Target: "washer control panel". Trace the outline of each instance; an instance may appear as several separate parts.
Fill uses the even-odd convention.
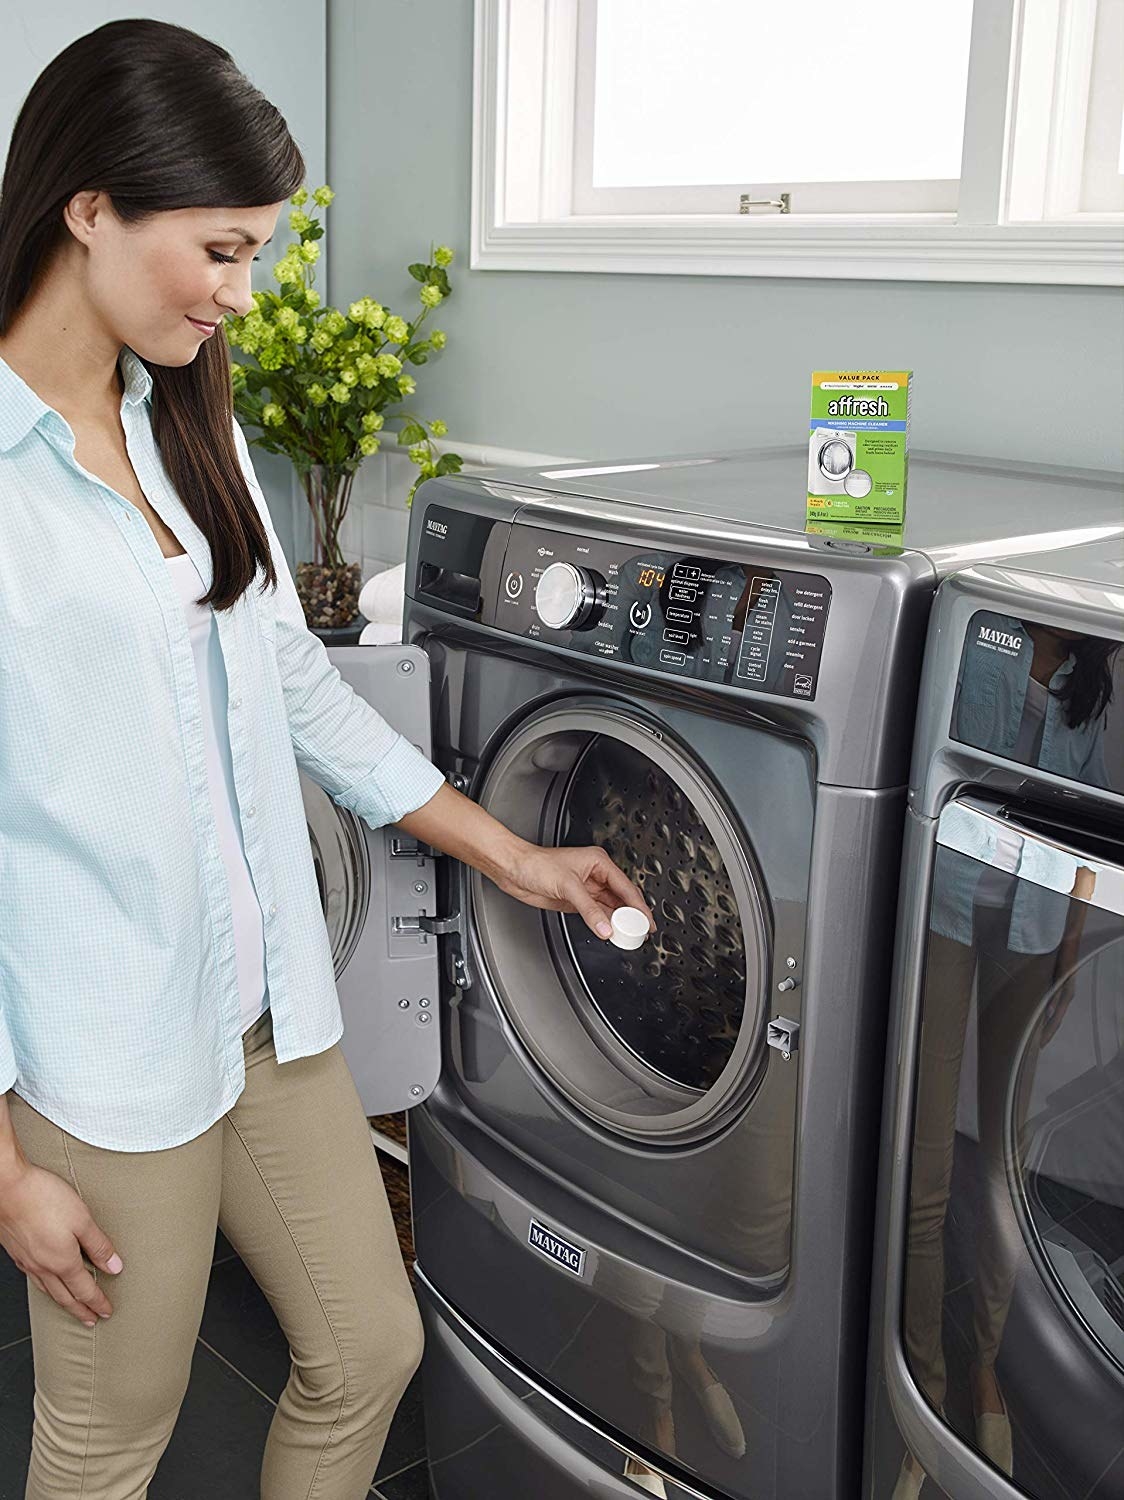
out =
[[[814,700],[831,596],[829,580],[817,574],[632,545],[517,524],[511,527],[494,613],[496,628],[562,644],[567,648],[672,674],[805,700]]]

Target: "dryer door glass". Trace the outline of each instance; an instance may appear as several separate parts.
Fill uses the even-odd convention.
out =
[[[593,1008],[618,1039],[643,1063],[670,1081],[698,1090],[710,1089],[730,1061],[745,1013],[747,960],[745,940],[731,880],[714,839],[701,817],[669,775],[635,747],[601,734],[591,740],[575,764],[563,802],[558,843],[601,846],[639,885],[657,920],[657,931],[638,951],[621,950],[595,936],[581,917],[570,912],[563,919],[572,961]]]
[[[903,1333],[908,1365],[921,1391],[965,1442],[1037,1500],[1118,1495],[1124,1476],[1124,845],[1103,832],[966,797],[945,810],[939,828],[920,1037],[911,1168]]]
[[[981,610],[973,614],[966,631],[957,684],[951,728],[952,738],[991,753],[1087,785],[1124,793],[1124,654],[1119,640],[1062,630],[1038,621]]]

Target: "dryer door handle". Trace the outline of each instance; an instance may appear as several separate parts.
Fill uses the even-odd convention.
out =
[[[1105,858],[1099,846],[1095,856],[1078,845],[1079,831],[1065,825],[1056,829],[1032,827],[1021,821],[1018,810],[972,797],[955,799],[943,809],[938,822],[937,844],[993,867],[1008,868],[1013,877],[1070,897],[1118,915],[1124,915],[1124,851],[1121,864]],[[1093,841],[1108,852],[1108,839],[1094,837]],[[1005,850],[1003,863],[997,858],[1001,847]]]

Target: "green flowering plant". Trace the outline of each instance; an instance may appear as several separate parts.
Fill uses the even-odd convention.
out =
[[[289,226],[298,239],[288,245],[271,272],[281,291],[254,291],[251,311],[224,323],[229,344],[257,361],[231,364],[235,414],[242,425],[261,429],[249,442],[289,458],[301,479],[313,514],[318,564],[344,566],[337,535],[347,510],[352,481],[362,459],[378,451],[386,418],[401,419],[396,436],[419,471],[406,501],[410,505],[418,485],[426,478],[460,471],[463,460],[454,453],[438,454],[431,440],[447,434],[444,421],[428,421],[401,404],[416,393],[416,382],[405,366],[425,364],[432,352],[446,347],[446,334],[438,329],[420,332],[426,317],[452,293],[447,272],[454,253],[448,246],[431,247],[430,259],[407,268],[419,286],[420,311],[409,321],[367,295],[349,304],[346,314],[322,303],[313,285],[324,227],[305,207],[310,196],[303,186],[290,200]],[[312,191],[313,204],[326,210],[335,196],[327,184]]]

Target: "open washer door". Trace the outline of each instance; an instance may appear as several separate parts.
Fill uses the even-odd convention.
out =
[[[658,930],[640,949],[626,952],[594,936],[579,915],[543,912],[512,900],[474,872],[471,883],[474,924],[492,986],[527,1060],[571,1105],[598,1125],[632,1138],[660,1142],[688,1140],[712,1130],[744,1103],[763,1070],[771,929],[769,907],[752,850],[723,797],[688,752],[633,708],[592,697],[564,700],[534,714],[509,737],[490,764],[478,798],[482,806],[525,838],[547,845],[599,845],[639,884],[656,915]]]
[[[422,1102],[437,1084],[441,1062],[435,857],[392,825],[374,829],[343,807],[301,770],[300,776],[315,873],[326,923],[345,1028],[340,1044],[368,1116],[395,1112]],[[426,755],[431,755],[430,662],[424,650],[413,645],[333,647],[328,654],[346,682]]]

